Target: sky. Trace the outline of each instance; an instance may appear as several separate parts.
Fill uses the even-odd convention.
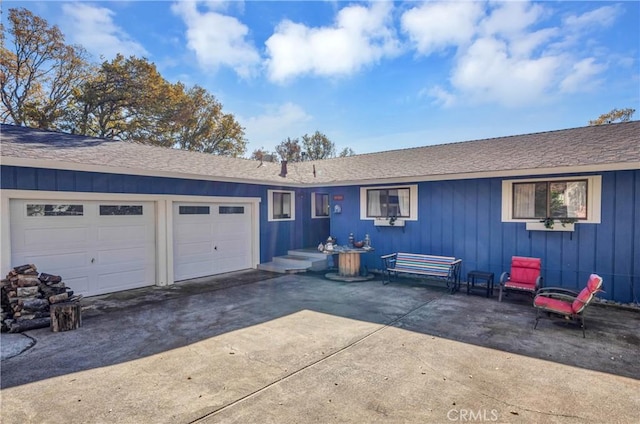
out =
[[[96,62],[112,59],[118,53],[148,58],[168,81],[202,86],[212,93],[245,129],[248,156],[257,148],[273,151],[282,140],[321,131],[340,149],[349,147],[357,154],[578,127],[615,108],[635,108],[634,120],[640,119],[640,1],[568,1],[564,2],[494,1],[395,2],[291,1],[45,1],[3,1],[2,20],[8,7],[25,7],[63,31],[67,43],[82,44]]]

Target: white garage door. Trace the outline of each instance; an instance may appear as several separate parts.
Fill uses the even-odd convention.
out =
[[[173,212],[174,220],[174,277],[176,281],[251,268],[252,264],[252,235],[251,204],[217,203],[175,203]]]
[[[62,276],[65,283],[77,294],[89,296],[151,285],[155,284],[155,208],[152,202],[131,202],[65,201],[11,200],[11,246],[13,266],[29,263],[36,265],[39,271]]]

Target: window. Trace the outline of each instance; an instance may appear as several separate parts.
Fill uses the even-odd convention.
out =
[[[84,216],[84,210],[83,205],[73,204],[27,204],[26,207],[27,216],[31,217],[40,216]]]
[[[219,213],[220,215],[225,214],[244,214],[244,207],[242,206],[219,206]]]
[[[210,207],[208,206],[179,206],[179,214],[182,215],[209,215],[210,213]]]
[[[143,205],[99,205],[99,213],[101,216],[110,215],[143,215]]]
[[[587,219],[587,193],[588,183],[585,179],[578,181],[549,181],[514,183],[513,188],[513,217],[517,219],[554,218],[566,218]]]
[[[312,208],[312,218],[329,218],[329,195],[325,193],[312,193],[311,202],[312,200],[311,210]]]
[[[269,221],[295,220],[295,192],[291,191],[286,191],[268,190],[268,205]]]
[[[367,217],[380,218],[394,217],[405,218],[410,216],[410,192],[408,188],[398,188],[394,189],[371,189],[367,190]]]
[[[564,219],[576,219],[581,222],[594,223],[600,223],[601,181],[601,176],[590,176],[586,177],[537,179],[533,180],[513,180],[503,181],[503,200],[502,221],[512,221],[540,220],[545,218]]]
[[[411,185],[409,186],[369,187],[361,187],[360,198],[361,219],[366,219],[387,218],[394,217],[406,220],[418,220],[418,194],[417,185]]]

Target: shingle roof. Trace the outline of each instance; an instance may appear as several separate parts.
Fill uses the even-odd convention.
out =
[[[114,140],[88,137],[40,130],[2,124],[0,132],[0,150],[4,163],[6,158],[31,159],[71,164],[93,165],[107,172],[109,167],[119,172],[137,174],[141,172],[160,175],[179,174],[193,178],[200,175],[203,179],[219,178],[224,181],[244,181],[265,182],[281,184],[287,180],[279,176],[280,164],[264,162],[260,167],[260,162],[241,158],[234,158]]]
[[[176,174],[191,178],[215,179],[286,185],[308,184],[319,185],[392,181],[417,179],[445,179],[497,175],[517,175],[556,172],[568,172],[572,170],[617,168],[640,169],[640,121],[578,128],[390,151],[317,161],[289,164],[287,178],[280,177],[280,165],[266,162],[262,164],[254,160],[232,158],[126,142],[50,132],[2,124],[0,136],[3,164],[10,158],[24,160],[50,161],[54,163],[78,164],[93,166],[105,171],[155,174],[159,175]]]
[[[615,164],[617,169],[640,169],[640,120],[625,123],[611,124],[496,138],[381,152],[298,164],[296,168],[297,174],[304,175],[301,180],[320,184],[360,182],[371,180],[449,179],[495,174],[506,175],[541,174],[553,172],[553,168],[560,172],[568,172],[572,169],[604,169]],[[311,177],[315,167],[316,178]]]

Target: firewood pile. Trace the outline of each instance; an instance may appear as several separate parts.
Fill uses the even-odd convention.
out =
[[[65,284],[60,276],[44,273],[38,273],[36,265],[28,264],[13,268],[0,283],[1,328],[3,332],[15,333],[40,328],[49,327],[51,323],[50,309],[52,305],[64,303],[78,304],[82,296],[74,296],[72,291]]]

